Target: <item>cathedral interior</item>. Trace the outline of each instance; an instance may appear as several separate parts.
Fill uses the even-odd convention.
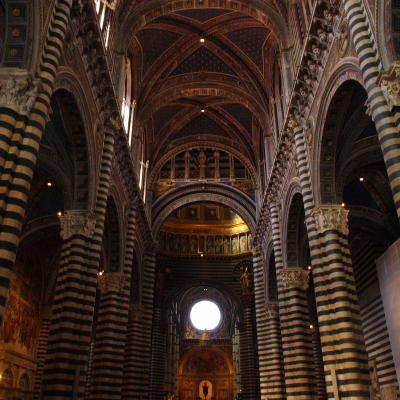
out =
[[[315,400],[400,400],[400,0],[0,0],[0,400]]]

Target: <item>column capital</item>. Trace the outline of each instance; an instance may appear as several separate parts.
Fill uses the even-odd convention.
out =
[[[302,268],[288,267],[283,269],[278,273],[278,277],[282,284],[284,288],[294,288],[307,289],[309,281],[309,271]]]
[[[348,215],[349,211],[341,205],[323,205],[316,208],[312,211],[312,215],[314,218],[318,232],[321,233],[332,230],[335,230],[347,235],[349,233],[348,222]]]
[[[65,240],[76,234],[79,234],[89,238],[93,236],[96,224],[96,219],[95,215],[91,212],[87,210],[67,210],[59,217],[61,225],[61,229],[60,236]]]
[[[386,71],[381,72],[379,76],[378,81],[382,89],[383,93],[390,108],[392,109],[395,107],[400,106],[400,61],[396,61],[389,67],[390,68]]]
[[[21,76],[19,77],[11,77],[6,80],[0,82],[0,107],[7,107],[22,115],[28,115],[37,97],[39,86],[39,80],[33,78],[29,76]]]
[[[268,318],[270,319],[275,318],[279,316],[279,309],[278,302],[268,302],[266,303],[265,304],[265,310]]]
[[[129,308],[129,312],[130,320],[135,322],[139,322],[141,319],[143,315],[144,311],[144,306],[141,304],[131,304]]]
[[[292,114],[289,119],[287,126],[288,130],[293,133],[295,134],[297,132],[301,131],[303,128],[303,124],[301,118]]]
[[[123,273],[117,272],[102,272],[98,274],[98,279],[99,289],[101,294],[105,294],[109,292],[120,292],[124,289],[125,277]]]

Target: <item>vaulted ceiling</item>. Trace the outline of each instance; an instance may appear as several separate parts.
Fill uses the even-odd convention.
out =
[[[274,31],[274,25],[279,25],[276,20],[283,17],[284,9],[271,6],[277,17],[273,20],[260,11],[247,6],[244,2],[220,1],[203,0],[189,1],[159,1],[147,0],[130,7],[127,2],[120,8],[129,38],[129,51],[132,57],[135,81],[136,115],[146,132],[150,162],[160,159],[168,145],[184,141],[204,141],[224,143],[242,151],[256,167],[259,136],[268,129],[270,118],[269,91],[272,79],[273,64],[278,58],[281,38]],[[137,18],[128,11],[133,9],[142,18]]]

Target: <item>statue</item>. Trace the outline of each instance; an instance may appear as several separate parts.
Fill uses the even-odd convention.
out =
[[[197,253],[197,240],[196,236],[192,236],[190,239],[190,253]]]
[[[251,293],[251,276],[248,267],[245,267],[242,273],[240,278],[242,286],[242,293],[245,294]]]
[[[223,253],[225,254],[229,254],[230,252],[230,244],[229,237],[225,237],[224,239],[224,243],[223,248],[224,246]]]
[[[204,179],[206,176],[206,155],[204,151],[202,150],[201,150],[198,157],[198,161],[200,174],[200,179]]]
[[[232,240],[232,251],[234,254],[238,253],[239,249],[238,248],[238,238],[236,235]]]

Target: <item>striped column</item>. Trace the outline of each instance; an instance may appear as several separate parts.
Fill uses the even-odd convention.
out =
[[[41,396],[42,378],[46,355],[47,352],[48,338],[50,326],[50,318],[44,318],[41,323],[41,326],[39,336],[39,340],[38,347],[36,353],[36,363],[37,367],[36,367],[34,383],[33,396],[33,400],[39,400]]]
[[[287,399],[300,399],[309,400],[315,398],[315,384],[313,364],[313,352],[309,329],[309,317],[307,299],[306,294],[307,272],[299,268],[283,268],[283,260],[278,206],[272,203],[270,210],[274,252],[277,276],[279,311],[281,329],[285,376],[286,393]]]
[[[61,218],[61,235],[64,241],[62,247],[61,256],[53,304],[51,324],[49,334],[46,362],[43,378],[43,399],[67,399],[80,394],[83,389],[84,377],[86,372],[87,356],[92,327],[93,307],[97,284],[97,272],[89,273],[87,266],[87,252],[90,240],[94,232],[94,227],[96,223],[95,217],[89,212],[84,210],[69,210]]]
[[[166,311],[163,310],[163,294],[165,277],[163,271],[157,271],[155,281],[155,294],[152,331],[151,358],[150,389],[150,399],[155,400],[163,400],[164,390],[164,384],[166,368],[166,344],[167,338],[166,334],[168,330],[167,323],[167,316],[162,314]]]
[[[85,392],[85,381],[92,330],[93,314],[98,280],[98,276],[107,200],[111,176],[111,171],[114,148],[114,136],[116,127],[112,125],[106,125],[104,131],[104,140],[95,210],[93,214],[80,215],[74,212],[67,213],[66,218],[62,219],[65,240],[62,251],[59,274],[57,280],[52,322],[49,338],[49,348],[44,377],[44,394],[43,399],[50,400],[70,399],[71,397],[82,398]]]
[[[268,339],[265,350],[268,352],[268,360],[266,360],[267,365],[266,372],[267,379],[266,380],[266,394],[261,396],[261,400],[270,399],[286,399],[285,377],[284,374],[283,357],[281,333],[278,302],[265,303],[265,311],[267,323],[266,324],[266,334],[268,335]]]
[[[319,325],[321,341],[323,345],[322,351],[325,369],[329,369],[331,373],[331,381],[327,385],[336,387],[341,397],[353,397],[358,399],[369,398],[369,378],[367,358],[361,323],[360,312],[348,242],[348,211],[339,205],[327,205],[314,209],[313,214],[320,238],[323,263],[323,267],[313,272],[316,293]]]
[[[319,334],[319,330],[318,326],[314,325],[311,332],[312,337],[312,341],[314,362],[314,367],[316,380],[316,384],[317,400],[326,400],[327,398],[326,386],[325,381],[324,368],[321,351],[321,344]]]
[[[131,305],[130,315],[125,352],[124,372],[123,381],[123,389],[122,398],[131,400],[136,399],[149,399],[150,383],[151,341],[153,310],[154,282],[155,272],[155,254],[150,250],[144,255],[141,304]]]
[[[243,316],[240,325],[239,333],[240,351],[240,367],[241,379],[242,395],[244,400],[254,400],[259,399],[259,388],[257,372],[257,358],[255,341],[254,340],[255,336],[253,330],[253,297],[251,293],[247,293],[242,295]]]
[[[344,269],[335,267],[336,262],[340,263],[342,250],[349,255],[348,244],[342,249],[340,242],[335,242],[335,249],[332,253],[332,245],[329,241],[329,232],[325,233],[324,228],[320,231],[315,219],[315,206],[309,170],[308,152],[303,129],[295,121],[291,122],[295,139],[295,147],[297,158],[297,163],[304,205],[306,223],[307,227],[318,318],[326,384],[328,398],[350,398],[354,396],[361,399],[368,397],[365,353],[362,336],[360,337],[361,327],[359,321],[358,300],[355,296],[353,272],[351,268]],[[351,324],[347,323],[343,326],[344,319],[340,312],[349,312]],[[354,358],[354,351],[361,355]],[[340,333],[339,339],[334,338]],[[345,209],[339,207],[340,212]],[[347,239],[347,233],[343,236]]]
[[[32,84],[28,82],[23,95],[9,104],[0,104],[0,323],[1,323],[8,294],[10,274],[14,264],[24,215],[27,203],[41,139],[49,113],[51,96],[53,92],[53,86],[64,43],[65,35],[69,23],[72,0],[56,0],[52,12],[52,16],[42,52],[37,81]],[[4,88],[11,94],[19,94],[20,88],[14,87],[10,93],[10,88]],[[17,111],[14,107],[17,103],[18,107]],[[13,85],[12,79],[8,85]]]
[[[122,373],[126,327],[129,301],[123,297],[123,291],[125,283],[125,276],[119,272],[104,272],[99,277],[99,288],[100,296],[98,312],[91,378],[91,382],[90,399],[121,399]]]
[[[156,305],[154,308],[153,319],[153,323],[152,344],[151,349],[152,353],[151,362],[150,397],[151,400],[164,400],[164,387],[166,355],[166,334],[167,328],[163,322],[162,309],[160,305]]]
[[[93,360],[90,399],[121,399],[125,348],[128,320],[130,289],[133,263],[136,215],[136,210],[134,206],[129,212],[126,240],[124,264],[124,273],[112,272],[104,272],[99,278],[100,297],[97,322],[96,327],[96,339]]]
[[[255,250],[253,253],[253,265],[254,285],[255,299],[256,321],[259,368],[260,378],[260,392],[262,400],[271,399],[286,399],[283,367],[282,348],[278,307],[277,303],[265,303],[265,284],[263,263],[263,259],[260,251]]]
[[[379,83],[380,66],[369,22],[366,16],[364,5],[362,0],[343,0],[345,8],[345,13],[348,20],[352,39],[360,65],[366,90],[369,98],[369,110],[376,127],[384,159],[386,166],[395,204],[400,219],[400,136],[399,127],[386,98]]]

